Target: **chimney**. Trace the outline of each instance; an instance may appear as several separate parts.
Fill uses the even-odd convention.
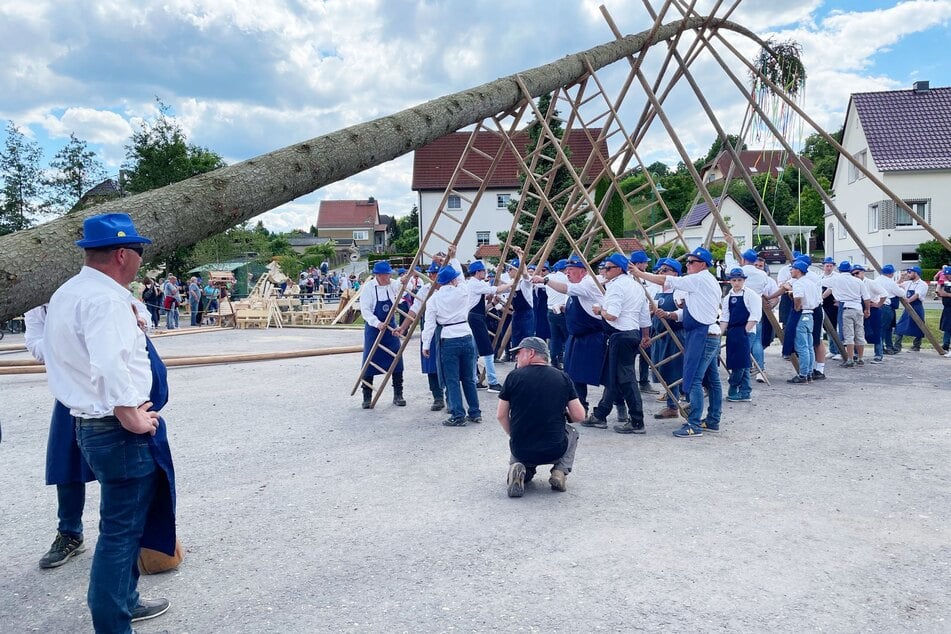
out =
[[[928,80],[920,80],[913,83],[913,89],[916,94],[930,94],[930,84]]]

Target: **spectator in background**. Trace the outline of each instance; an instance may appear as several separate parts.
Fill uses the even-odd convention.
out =
[[[178,285],[178,281],[176,275],[169,275],[163,286],[164,301],[163,302],[166,313],[166,327],[168,330],[177,329],[179,326],[179,312],[178,307],[181,302],[182,296]]]

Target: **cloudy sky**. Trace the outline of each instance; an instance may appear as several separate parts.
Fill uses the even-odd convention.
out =
[[[624,33],[640,32],[651,24],[641,0],[168,0],[54,2],[50,0],[0,0],[0,120],[12,120],[43,147],[47,160],[75,133],[96,149],[110,173],[118,173],[131,132],[142,118],[154,116],[156,95],[169,105],[192,143],[212,149],[232,163],[557,59],[613,39],[597,8],[604,3]],[[732,18],[765,37],[800,41],[808,74],[804,105],[820,124],[832,130],[840,128],[850,92],[911,88],[912,81],[929,79],[932,86],[951,86],[951,0],[744,0]],[[282,231],[314,225],[319,199],[377,197],[384,213],[405,215],[416,200],[411,188],[411,154],[277,208],[261,217],[269,228]],[[714,131],[701,120],[695,98],[679,89],[667,104],[692,157],[706,153]],[[695,70],[707,95],[728,127],[738,127],[745,108],[739,96],[708,59],[700,59]],[[641,147],[646,163],[659,159],[674,165],[680,158],[658,129]],[[626,102],[635,118],[644,97],[632,93]],[[624,67],[618,65],[605,76],[620,79]],[[698,0],[700,10],[713,6],[712,0]],[[756,48],[736,40],[751,57]]]

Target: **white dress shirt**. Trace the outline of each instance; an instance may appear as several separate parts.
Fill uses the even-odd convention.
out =
[[[876,303],[888,297],[888,295],[884,288],[878,281],[866,276],[862,280],[866,287],[866,289],[872,302]]]
[[[151,369],[146,346],[146,336],[139,327],[131,306],[131,293],[104,273],[84,266],[79,274],[70,279],[53,294],[48,308],[44,340],[44,350],[48,382],[54,397],[69,408],[73,416],[94,418],[112,415],[116,406],[137,407],[148,400],[152,384]]]
[[[48,304],[44,304],[28,311],[24,314],[25,336],[25,345],[33,357],[40,362],[44,362],[43,337],[44,339],[46,316],[48,308]]]
[[[547,291],[547,310],[558,313],[563,312],[565,304],[567,303],[567,294],[555,290],[548,284]],[[551,273],[548,277],[550,281],[554,281],[566,284],[568,283],[568,278],[564,272],[559,271]]]
[[[926,298],[929,288],[927,282],[920,280],[909,280],[902,283],[901,288],[905,290],[901,295],[906,296],[908,291],[912,291],[918,295],[917,299],[922,300]]]
[[[442,326],[440,338],[444,340],[473,335],[468,323],[468,313],[470,309],[470,294],[466,283],[461,283],[457,285],[448,285],[442,286],[431,295],[426,304],[426,317],[424,329],[422,336],[423,350],[429,350],[429,346],[437,325]]]
[[[888,298],[901,296],[902,298],[905,294],[901,286],[891,277],[882,274],[880,277],[876,278],[876,282],[885,290]]]
[[[749,289],[760,295],[764,295],[768,285],[768,280],[772,278],[763,271],[752,264],[747,264],[739,265],[736,260],[731,250],[727,249],[725,256],[727,268],[727,274],[733,268],[740,267],[747,276],[744,287]]]
[[[759,322],[762,318],[762,296],[758,293],[744,286],[740,291],[736,292],[731,288],[730,292],[723,298],[721,305],[721,310],[720,323],[729,323],[730,317],[730,311],[729,306],[731,297],[742,297],[749,314],[747,322]]]
[[[837,302],[848,309],[864,310],[863,300],[869,300],[870,297],[866,287],[859,279],[851,275],[839,275],[839,276],[827,278],[825,281],[826,286],[830,289]]]
[[[479,302],[481,297],[494,294],[497,288],[491,284],[486,280],[480,280],[472,276],[461,284],[465,285],[468,293],[469,303],[468,310],[474,308]]]
[[[621,331],[629,331],[651,327],[650,311],[643,287],[633,278],[626,274],[621,274],[606,282],[606,290],[603,305],[603,309],[609,314],[618,318],[608,322],[615,329]]]
[[[401,285],[400,281],[392,279],[388,285],[380,286],[374,277],[367,282],[361,291],[360,298],[360,311],[366,325],[372,328],[377,328],[381,322],[374,314],[374,310],[377,302],[386,299],[393,303],[398,303],[398,298]]]
[[[821,289],[817,282],[806,275],[797,278],[791,279],[792,290],[792,294],[794,298],[798,297],[802,299],[801,306],[803,313],[811,312],[822,303],[821,293]]]
[[[722,297],[720,286],[715,277],[708,270],[704,269],[699,272],[680,277],[667,275],[664,287],[666,291],[675,291],[680,290],[687,293],[686,306],[692,316],[697,322],[710,325],[709,334],[719,334],[718,316]],[[675,311],[677,321],[683,322],[683,308]]]
[[[604,294],[591,276],[586,275],[580,282],[576,283],[567,282],[566,294],[570,297],[575,297],[584,311],[591,316],[597,319],[601,319],[601,317],[593,312],[593,305],[602,303],[604,299]]]

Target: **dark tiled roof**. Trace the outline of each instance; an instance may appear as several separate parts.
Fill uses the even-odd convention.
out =
[[[326,229],[339,228],[363,227],[369,230],[377,230],[377,222],[379,215],[379,207],[376,200],[321,200],[318,212],[317,227]]]
[[[706,217],[710,214],[710,210],[706,202],[701,202],[696,205],[676,223],[682,229],[694,226],[699,226]],[[713,198],[714,204],[718,206],[721,212],[726,203],[726,200],[722,206],[720,203],[721,197]],[[745,211],[733,198],[728,196],[727,198],[739,207]]]
[[[793,159],[784,150],[744,150],[739,153],[740,162],[753,175],[769,171],[773,177],[778,176],[787,165],[793,164]],[[704,174],[715,165],[724,176],[728,173],[732,160],[728,152],[722,150],[713,163],[704,169]],[[808,169],[812,169],[811,161],[803,157],[802,159]],[[739,179],[734,169],[734,179]]]
[[[89,190],[85,193],[84,198],[93,197],[99,197],[103,196],[108,197],[117,197],[121,195],[121,191],[115,181],[111,179],[106,179]]]
[[[412,189],[445,191],[472,132],[453,132],[415,151],[414,156]],[[520,187],[518,163],[510,150],[506,147],[488,185],[489,188],[500,188],[516,189]],[[567,137],[567,144],[571,149],[570,162],[580,172],[592,152],[592,147],[582,130],[572,130]],[[478,134],[474,147],[494,158],[502,142],[496,133],[485,131]],[[491,161],[475,153],[470,153],[464,168],[479,176],[484,175]],[[581,178],[587,186],[600,172],[604,164],[596,157],[590,168]],[[463,173],[457,180],[456,189],[477,189],[480,183]],[[513,144],[525,154],[524,148],[529,142],[528,134],[523,131],[515,134]],[[603,157],[609,156],[606,140],[598,144]],[[590,135],[597,140],[601,128],[591,128]]]
[[[951,87],[929,89],[926,93],[920,94],[913,90],[906,90],[853,94],[852,97],[876,167],[882,172],[893,171],[951,169]]]

